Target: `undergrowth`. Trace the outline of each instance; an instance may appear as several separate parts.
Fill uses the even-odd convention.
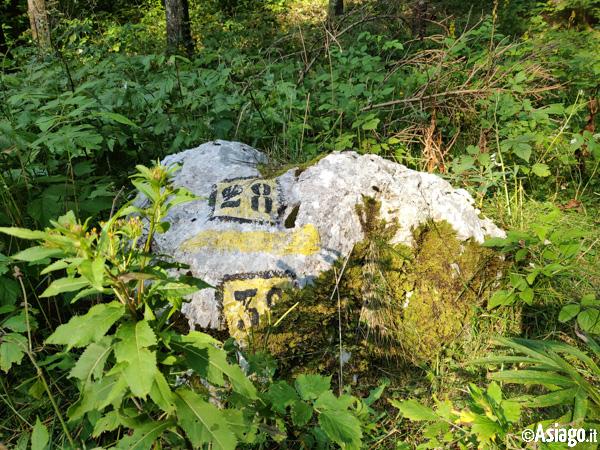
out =
[[[2,411],[0,440],[14,448],[127,446],[140,436],[144,445],[198,447],[222,438],[217,434],[197,432],[197,417],[207,412],[227,418],[230,435],[220,446],[315,448],[333,446],[391,448],[521,448],[524,427],[557,422],[570,427],[599,428],[597,337],[600,332],[599,179],[600,137],[598,133],[600,68],[598,12],[593,3],[576,1],[539,4],[523,0],[475,4],[470,12],[459,2],[434,2],[422,37],[412,34],[412,5],[400,2],[359,2],[346,5],[347,14],[326,25],[323,4],[241,1],[189,2],[195,52],[165,56],[164,10],[159,1],[148,1],[136,7],[98,3],[94,14],[84,14],[78,5],[59,2],[50,47],[41,52],[23,35],[6,34],[11,57],[4,58],[0,78],[0,225],[5,233],[0,240],[0,374]],[[106,246],[108,234],[134,239],[137,223],[112,222],[141,185],[129,182],[134,168],[213,139],[240,140],[269,155],[266,176],[337,150],[377,154],[415,169],[437,173],[472,194],[478,208],[508,232],[508,237],[487,242],[505,257],[506,269],[495,294],[473,305],[459,336],[424,361],[393,356],[393,363],[361,368],[369,377],[330,379],[339,347],[318,342],[330,358],[299,377],[283,355],[245,354],[230,341],[220,345],[207,335],[173,338],[157,311],[165,305],[130,304],[131,292],[147,274],[167,284],[178,282],[149,271],[141,260],[135,270],[114,262],[134,248]],[[132,327],[142,327],[147,339],[136,348],[157,366],[152,376],[133,381],[124,346]],[[120,314],[102,336],[66,336],[78,320],[112,308]],[[107,379],[123,384],[110,405],[91,398]],[[102,364],[85,375],[83,361],[101,347],[107,352]],[[74,241],[90,244],[85,265],[80,254],[63,254]],[[185,363],[179,354],[204,349],[212,356]],[[205,363],[213,358],[224,363],[203,383]],[[365,244],[363,257],[384,258],[372,241]],[[370,290],[377,302],[386,291],[372,276]],[[347,328],[348,338],[356,340],[364,330],[358,325]],[[239,363],[249,365],[255,385],[242,376]],[[303,344],[299,338],[293,364],[302,364]],[[76,279],[82,284],[66,290],[60,279]],[[334,278],[313,288],[332,292]],[[204,286],[193,280],[179,280],[187,288]],[[33,248],[27,239],[44,239],[47,244]],[[207,400],[220,398],[220,411]],[[53,257],[57,275],[47,271]]]

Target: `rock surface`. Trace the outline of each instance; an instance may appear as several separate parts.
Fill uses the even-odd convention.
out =
[[[176,173],[174,183],[210,200],[199,200],[174,207],[166,218],[171,226],[165,234],[157,235],[152,245],[154,253],[171,254],[177,261],[191,265],[192,274],[219,288],[202,290],[194,294],[190,303],[184,304],[183,311],[193,325],[208,328],[229,329],[231,335],[243,341],[248,330],[277,298],[286,286],[302,287],[330,268],[337,259],[346,257],[356,244],[365,240],[365,231],[357,213],[357,207],[370,197],[380,205],[378,219],[397,224],[389,245],[414,246],[414,230],[423,223],[446,221],[453,229],[459,242],[471,239],[481,244],[488,237],[505,237],[504,233],[472,206],[474,201],[465,190],[452,188],[450,184],[436,175],[417,172],[374,155],[360,155],[354,152],[335,152],[310,165],[293,168],[274,179],[264,179],[256,166],[266,159],[262,153],[244,144],[222,141],[214,141],[166,158],[164,165],[183,164]]]

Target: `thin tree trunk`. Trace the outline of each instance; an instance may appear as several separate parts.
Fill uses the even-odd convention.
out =
[[[50,34],[45,5],[45,0],[28,0],[28,12],[33,39],[41,49],[45,49],[49,47],[50,41]]]
[[[328,11],[328,17],[331,22],[334,18],[339,16],[343,14],[344,4],[343,0],[329,0]]]
[[[189,21],[189,13],[188,0],[165,0],[165,7],[167,30],[167,49],[169,53],[179,53],[181,47],[188,53],[192,53],[194,49],[191,35],[191,31]]]

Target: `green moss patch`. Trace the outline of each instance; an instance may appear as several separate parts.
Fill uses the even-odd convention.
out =
[[[387,365],[390,361],[419,363],[430,360],[444,346],[456,339],[471,316],[473,306],[481,302],[502,267],[502,262],[494,251],[473,241],[459,242],[452,227],[446,222],[427,223],[414,230],[414,248],[388,244],[398,225],[379,220],[379,203],[368,197],[356,208],[366,239],[356,245],[346,264],[341,260],[302,290],[286,292],[272,309],[269,317],[263,315],[260,325],[252,330],[251,347],[258,351],[265,347],[278,360],[281,376],[293,378],[300,373],[330,373],[337,377],[340,369],[340,330],[344,359],[351,355],[343,367],[344,384],[353,384],[358,380],[383,375],[372,370],[374,366]],[[338,290],[334,292],[336,277],[343,271]],[[277,327],[271,326],[287,312],[286,316]]]

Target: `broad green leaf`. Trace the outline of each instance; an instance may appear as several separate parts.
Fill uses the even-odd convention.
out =
[[[242,371],[239,366],[233,366],[229,364],[225,352],[208,343],[195,342],[195,343],[186,342],[180,337],[174,336],[171,342],[172,347],[177,351],[181,351],[185,353],[189,364],[200,376],[206,379],[211,383],[218,386],[223,386],[223,373],[226,374],[237,392],[252,399],[258,398],[258,394],[255,387]]]
[[[2,277],[0,275],[0,305],[14,305],[18,296],[20,293],[20,288],[17,282],[13,279]]]
[[[31,450],[41,450],[45,449],[48,443],[49,439],[49,434],[47,428],[43,425],[37,416],[36,421],[31,438]]]
[[[132,126],[138,128],[138,126],[133,122],[129,119],[122,115],[117,113],[105,112],[99,112],[94,114],[96,116],[107,117],[112,119],[122,124]]]
[[[127,362],[128,364],[124,371],[125,377],[130,388],[134,395],[145,398],[152,386],[156,373],[156,353],[145,348],[156,344],[156,337],[145,319],[134,323],[125,323],[120,326],[116,333],[116,337],[122,339],[115,344],[115,355],[118,362]]]
[[[510,383],[529,384],[541,384],[554,385],[564,387],[572,387],[577,385],[571,378],[552,373],[530,370],[514,370],[510,371],[505,371],[489,374],[490,378]]]
[[[70,321],[66,324],[59,326],[51,336],[47,338],[46,343],[51,344],[67,345],[67,351],[74,347],[81,347],[100,340],[114,323],[122,316],[125,311],[125,306],[115,301],[108,304],[101,304],[93,306],[86,315],[72,317]]]
[[[117,411],[113,410],[107,413],[96,422],[92,436],[96,438],[100,436],[103,432],[108,431],[114,431],[117,427],[121,425],[121,422]]]
[[[346,411],[335,411],[325,410],[319,415],[318,422],[321,427],[332,440],[344,447],[350,445],[356,448],[360,448],[361,443],[362,433],[359,420],[350,413]]]
[[[78,266],[84,258],[63,258],[56,261],[44,268],[41,272],[42,275],[49,273],[53,271],[65,269],[71,265]]]
[[[600,299],[596,299],[596,296],[593,294],[587,294],[582,297],[581,301],[581,305],[584,306],[600,306]]]
[[[96,343],[91,343],[84,351],[71,371],[69,376],[87,382],[92,379],[92,375],[97,380],[101,378],[103,373],[105,363],[112,350],[111,338],[105,336]]]
[[[561,322],[566,322],[577,316],[581,308],[579,305],[565,305],[561,310],[557,319]]]
[[[303,400],[314,399],[318,398],[321,394],[330,388],[331,382],[331,376],[327,377],[316,374],[302,374],[296,379],[295,386],[300,396]]]
[[[210,403],[205,401],[202,397],[186,389],[182,389],[175,392],[176,398],[177,411],[179,422],[190,440],[195,447],[200,447],[206,443],[212,443],[212,448],[217,449],[235,449],[238,441],[229,428],[221,412],[215,406]]]
[[[158,195],[152,188],[148,183],[137,181],[132,181],[132,184],[144,195],[151,201],[153,202],[157,201],[158,197]]]
[[[542,163],[535,163],[531,168],[533,173],[540,177],[547,177],[551,174],[547,165]]]
[[[507,242],[505,238],[494,237],[487,240],[482,244],[485,247],[497,247],[504,246]]]
[[[22,228],[12,227],[11,228],[5,227],[0,227],[0,232],[23,239],[38,240],[43,240],[50,237],[49,233],[34,230],[30,230]]]
[[[47,248],[40,246],[35,246],[22,251],[13,256],[13,258],[18,260],[32,262],[43,260],[50,257],[62,255],[63,253],[61,249],[57,248]]]
[[[300,399],[296,391],[284,381],[281,380],[270,385],[268,396],[272,403],[272,409],[281,414],[286,414],[286,407],[290,406],[295,401]]]
[[[382,378],[381,385],[376,388],[371,390],[367,398],[362,399],[362,403],[366,406],[370,406],[374,403],[380,398],[384,391],[386,387],[390,385],[390,380],[387,378]]]
[[[516,299],[515,294],[510,290],[497,290],[490,299],[488,303],[488,309],[492,309],[497,306],[502,305],[509,305],[513,303]]]
[[[589,332],[595,334],[600,332],[600,310],[596,309],[587,309],[579,313],[577,317],[577,321],[579,325],[584,331]]]
[[[48,287],[41,295],[41,297],[49,297],[54,296],[60,293],[76,291],[84,288],[89,286],[90,282],[86,279],[82,277],[77,278],[69,277],[54,280]]]
[[[495,402],[498,406],[501,403],[502,399],[502,391],[500,387],[496,382],[492,382],[488,387],[487,392],[488,396],[495,401]]]
[[[81,392],[79,399],[69,408],[67,414],[70,420],[73,421],[83,417],[84,414],[95,409],[101,411],[107,406],[123,396],[127,383],[121,373],[117,375],[105,375],[100,381],[93,381],[86,384]]]
[[[24,308],[19,315],[16,315],[9,318],[2,323],[1,324],[3,328],[8,328],[15,332],[19,333],[23,333],[27,331],[28,327],[27,321],[27,317]],[[29,319],[32,319],[31,315]]]
[[[523,403],[524,406],[531,407],[545,407],[557,405],[573,405],[575,396],[579,388],[574,386],[573,388],[563,389],[556,391],[552,392],[548,394],[538,396],[531,400]]]
[[[432,409],[424,405],[421,405],[417,400],[413,399],[407,401],[399,402],[397,400],[389,399],[390,403],[394,406],[399,409],[403,416],[413,421],[432,420],[439,420],[438,414]]]
[[[300,427],[305,425],[309,422],[313,415],[313,407],[309,404],[300,400],[297,400],[292,404],[291,409],[292,418],[294,425]]]
[[[170,428],[174,428],[176,425],[176,420],[167,420],[165,421],[153,421],[142,425],[135,428],[133,435],[122,438],[114,448],[118,450],[148,450],[153,447],[157,438]]]
[[[471,429],[472,432],[477,434],[480,441],[489,439],[496,434],[498,434],[502,437],[504,432],[501,425],[497,422],[493,421],[487,417],[479,415],[476,415]]]
[[[21,362],[25,352],[23,350],[27,348],[27,339],[22,335],[15,333],[9,333],[2,336],[2,341],[0,344],[0,368],[7,373],[9,371],[13,364],[19,365]]]
[[[327,390],[322,393],[314,403],[314,408],[319,409],[324,408],[332,410],[346,410],[351,407],[354,403],[354,397],[344,394],[339,397],[336,397],[331,390]]]
[[[161,408],[170,415],[175,414],[175,396],[171,390],[170,387],[162,373],[157,369],[149,394],[152,400]]]
[[[87,259],[81,262],[78,267],[80,274],[88,280],[90,285],[94,288],[99,291],[103,291],[104,271],[105,258],[96,258],[95,260]]]
[[[521,405],[517,402],[505,400],[501,402],[500,407],[501,412],[507,422],[513,423],[517,422],[520,418],[521,412]]]
[[[526,288],[526,289],[519,293],[519,297],[528,305],[531,306],[533,301],[534,296],[534,292],[532,288]]]
[[[255,443],[255,440],[258,429],[258,425],[253,423],[253,412],[246,410],[240,410],[228,408],[221,411],[230,429],[235,435],[239,442],[250,444]]]

